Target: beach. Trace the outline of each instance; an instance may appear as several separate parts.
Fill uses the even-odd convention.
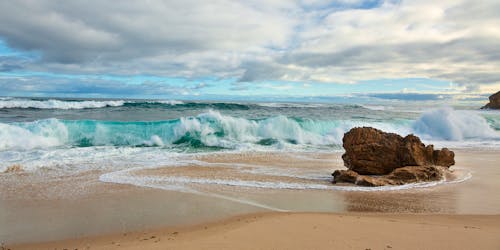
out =
[[[165,249],[324,249],[387,250],[398,249],[447,250],[500,250],[500,14],[500,0],[473,1],[357,0],[199,1],[169,0],[125,1],[83,1],[20,0],[0,2],[0,250]]]
[[[436,108],[435,102],[420,102],[416,105],[403,102],[385,102],[367,105],[328,103],[251,103],[138,100],[88,100],[3,98],[0,119],[0,242],[6,249],[73,249],[122,247],[135,248],[174,248],[321,249],[330,248],[375,249],[394,248],[417,249],[468,248],[495,249],[498,245],[496,238],[500,205],[498,155],[500,147],[500,112],[476,110],[474,105]],[[332,184],[332,172],[346,168],[342,158],[344,134],[352,127],[372,127],[401,135],[416,134],[426,144],[434,144],[436,149],[447,147],[455,152],[455,163],[441,180],[374,187],[365,187],[344,183]],[[428,240],[438,234],[440,241]]]
[[[79,249],[111,249],[157,248],[192,249],[197,248],[216,249],[224,248],[263,249],[301,249],[306,248],[325,249],[333,247],[344,249],[383,249],[387,246],[409,249],[471,249],[496,249],[500,243],[497,236],[500,229],[500,205],[499,184],[494,178],[500,173],[496,163],[498,151],[455,149],[457,164],[452,168],[466,178],[457,182],[443,183],[426,187],[417,187],[397,190],[361,191],[357,190],[269,189],[220,185],[200,185],[196,183],[189,187],[197,192],[183,192],[126,184],[106,183],[98,180],[102,173],[93,171],[83,174],[53,178],[48,183],[47,178],[28,173],[14,173],[2,174],[2,225],[0,233],[6,247],[13,249],[52,249],[56,248]],[[342,168],[342,162],[338,160],[340,153],[320,154],[246,153],[206,155],[196,158],[205,162],[225,164],[237,161],[233,164],[251,163],[255,165],[273,163],[274,167],[299,168],[309,167],[309,171],[324,169],[326,175],[333,169]],[[209,177],[217,166],[213,165],[204,170],[188,166],[186,170],[181,170],[185,175]],[[176,175],[170,169],[154,168],[146,172],[142,169],[138,175]],[[228,174],[223,164],[218,175],[235,177]],[[439,241],[429,240],[439,234]],[[244,175],[236,178],[243,179],[250,176]],[[271,180],[278,177],[262,177]]]
[[[500,215],[431,215],[375,214],[355,213],[349,214],[309,213],[261,213],[235,217],[214,223],[208,223],[190,227],[161,229],[66,240],[44,243],[12,246],[11,249],[499,249],[500,241],[498,237],[500,233]]]

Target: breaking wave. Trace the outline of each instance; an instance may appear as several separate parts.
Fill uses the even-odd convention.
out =
[[[199,109],[232,110],[248,110],[256,108],[259,109],[274,109],[278,108],[285,109],[298,109],[305,108],[324,109],[337,109],[335,110],[352,109],[385,110],[382,106],[368,106],[349,104],[303,103],[284,103],[280,102],[272,103],[249,103],[227,102],[214,102],[192,101],[187,102],[175,100],[82,100],[60,99],[34,99],[22,98],[0,97],[0,109],[59,109],[66,110],[89,109],[94,109],[112,107],[119,107],[123,106],[128,107],[153,108],[176,108]]]
[[[55,99],[41,100],[32,99],[10,98],[0,98],[0,109],[16,109],[14,108],[23,109],[60,109],[64,110],[79,109],[90,109],[110,107],[115,107],[131,105],[131,106],[140,105],[150,104],[169,105],[178,105],[184,102],[172,100],[138,101],[112,100],[102,100],[98,101],[90,100],[59,100]]]
[[[80,109],[95,108],[110,107],[123,106],[125,102],[121,100],[111,101],[65,101],[52,99],[46,100],[17,99],[5,99],[0,101],[0,108],[5,109],[20,108],[25,109],[29,108],[38,109]]]
[[[423,114],[413,125],[414,131],[425,138],[432,139],[440,139],[452,141],[461,141],[471,139],[500,139],[500,134],[493,128],[490,125],[486,119],[472,111],[453,110],[450,106],[437,109],[431,110]]]
[[[146,147],[150,146],[183,148],[188,149],[196,148],[225,149],[253,149],[258,148],[291,149],[324,148],[341,147],[343,134],[353,127],[370,126],[402,135],[414,133],[421,137],[428,142],[438,141],[453,142],[491,142],[496,145],[500,143],[500,136],[498,131],[491,127],[485,118],[472,112],[456,111],[450,108],[442,108],[425,112],[416,120],[392,120],[388,122],[379,122],[356,120],[323,120],[303,119],[281,116],[270,117],[263,119],[248,119],[224,115],[217,111],[212,110],[198,115],[163,121],[141,122],[98,121],[92,120],[70,120],[48,119],[31,122],[5,123],[0,123],[0,150],[41,148],[62,146],[77,147],[104,146],[123,146]]]

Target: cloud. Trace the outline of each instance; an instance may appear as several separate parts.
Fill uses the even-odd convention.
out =
[[[0,72],[9,72],[18,70],[22,70],[29,61],[24,58],[16,56],[12,56],[10,55],[4,56],[0,54]]]
[[[204,82],[201,82],[193,86],[185,86],[190,89],[197,90],[203,89],[207,87],[210,87],[211,85]]]
[[[278,47],[284,46],[294,21],[283,14],[291,7],[288,1],[268,3],[267,1],[252,1],[242,2],[230,1],[202,2],[190,0],[174,1],[148,1],[147,3],[134,1],[123,1],[117,4],[113,1],[20,1],[0,3],[0,36],[11,46],[17,49],[41,52],[42,62],[37,67],[68,72],[75,71],[94,72],[133,73],[139,71],[172,75],[177,74],[184,76],[217,74],[234,69],[230,62],[240,63],[243,57],[251,57],[256,53],[261,53],[267,46]]]
[[[19,64],[5,62],[0,62],[0,72],[9,72],[22,69],[22,66],[18,65]],[[1,58],[0,60],[1,61]]]
[[[22,77],[2,76],[0,79],[0,93],[12,96],[24,96],[28,95],[47,96],[81,96],[122,97],[124,96],[141,98],[146,96],[153,97],[187,95],[193,95],[197,93],[193,91],[199,89],[199,85],[192,86],[186,85],[180,87],[176,85],[164,82],[150,81],[146,81],[136,84],[128,84],[121,81],[117,81],[94,78],[74,78],[70,79],[62,77],[44,76],[26,76]]]
[[[240,82],[249,82],[262,80],[275,79],[283,79],[287,71],[286,66],[270,61],[265,62],[261,61],[250,61],[242,64],[241,66],[244,70],[243,75],[239,79]]]
[[[338,81],[353,82],[366,79],[405,77],[422,77],[447,80],[464,85],[490,84],[499,82],[498,74],[494,69],[500,66],[500,51],[497,45],[500,41],[500,20],[496,14],[500,9],[498,1],[404,1],[400,3],[386,3],[379,8],[364,10],[349,10],[332,13],[325,18],[320,25],[316,25],[302,34],[302,46],[280,60],[285,64],[295,64],[301,66],[313,76],[320,71],[328,81]]]
[[[151,75],[192,79],[211,77],[222,79],[236,79],[240,82],[286,81],[338,83],[357,83],[361,81],[377,79],[425,78],[449,81],[457,84],[462,91],[477,92],[489,91],[500,85],[500,20],[500,2],[493,0],[478,1],[466,0],[421,1],[342,0],[334,1],[296,0],[204,1],[184,0],[119,1],[55,1],[45,0],[33,1],[0,1],[0,38],[14,49],[40,54],[39,58],[18,63],[13,57],[0,60],[0,72],[21,70],[78,74]]]
[[[421,101],[438,100],[449,98],[451,97],[440,94],[430,94],[410,93],[380,93],[376,94],[370,94],[366,96],[373,97],[382,99],[397,100]]]

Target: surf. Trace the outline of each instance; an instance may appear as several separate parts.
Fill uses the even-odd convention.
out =
[[[31,122],[0,123],[0,150],[11,150],[59,147],[74,147],[115,146],[122,147],[155,147],[216,150],[228,149],[232,150],[273,149],[323,149],[328,150],[341,147],[343,133],[354,127],[369,126],[396,133],[404,136],[412,132],[427,141],[440,143],[447,142],[451,145],[466,144],[470,142],[485,143],[492,145],[500,144],[500,133],[481,115],[468,111],[457,111],[447,107],[426,111],[417,120],[403,119],[384,121],[368,121],[352,119],[338,119],[324,120],[290,117],[281,115],[258,119],[250,119],[227,115],[215,110],[209,110],[194,116],[181,117],[177,119],[158,121],[119,121],[44,119]]]

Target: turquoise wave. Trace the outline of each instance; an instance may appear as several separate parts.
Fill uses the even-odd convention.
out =
[[[341,148],[343,134],[353,127],[368,126],[403,135],[414,133],[428,140],[462,141],[473,140],[489,140],[498,141],[500,137],[498,130],[498,119],[490,117],[486,119],[476,114],[459,112],[449,108],[443,108],[429,111],[423,114],[417,120],[403,119],[394,119],[386,121],[378,121],[358,119],[342,120],[320,120],[279,116],[275,116],[262,119],[249,119],[224,115],[217,111],[212,110],[198,115],[163,121],[130,121],[126,122],[116,121],[77,120],[44,119],[32,122],[0,123],[0,150],[41,148],[66,146],[75,147],[110,146],[159,147],[194,149],[237,149],[257,147],[270,147],[278,149],[294,146],[299,147],[332,147]]]

